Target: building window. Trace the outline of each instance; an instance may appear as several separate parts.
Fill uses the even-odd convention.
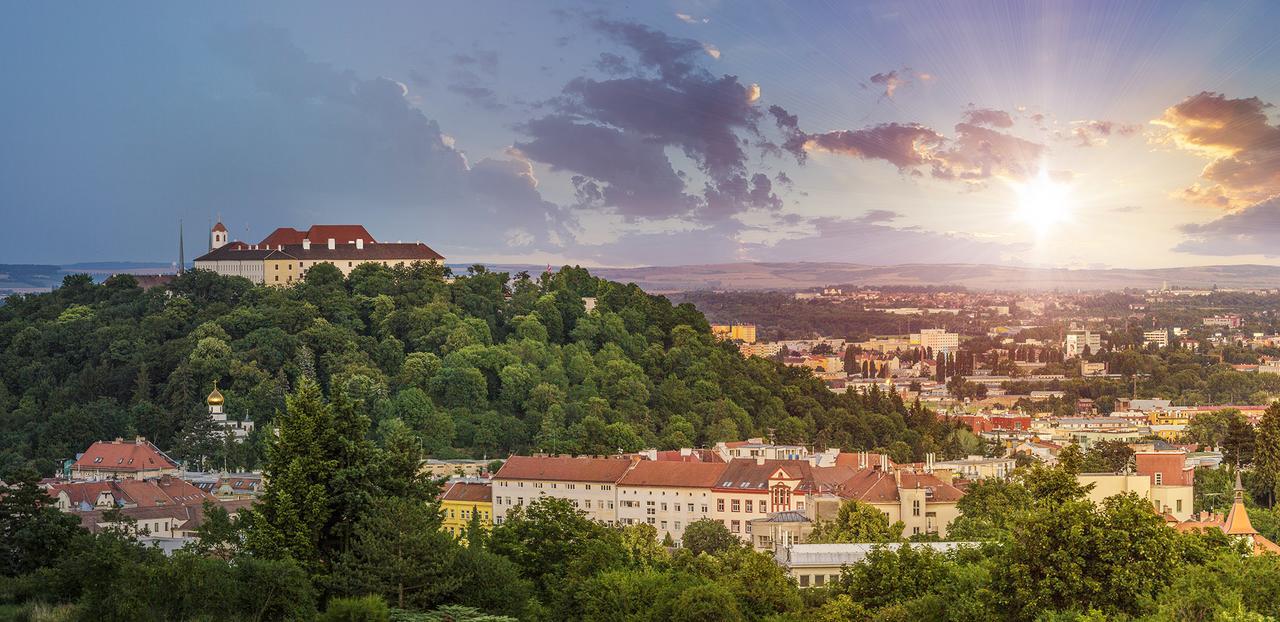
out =
[[[738,520],[731,520],[731,533],[740,533],[741,529],[741,522]]]
[[[921,512],[920,505],[920,501],[921,500],[917,499],[912,501],[912,515],[919,517]]]
[[[799,587],[808,587],[810,579],[809,575],[800,575],[799,580]]]
[[[704,505],[701,505],[701,511],[704,515],[708,513],[708,507],[706,504],[702,504]]]
[[[771,491],[771,505],[774,511],[785,511],[790,507],[791,499],[791,491],[783,484],[777,484]]]
[[[1181,499],[1177,499],[1179,500],[1176,500],[1176,511],[1178,512],[1182,512],[1183,506],[1183,502]]]
[[[816,587],[820,587],[824,585],[826,576],[821,574],[819,574],[814,576],[814,584]]]
[[[1156,472],[1154,475],[1154,483],[1158,486],[1163,484],[1163,472]]]
[[[717,511],[720,512],[724,512],[724,500],[722,499],[717,499]]]
[[[741,508],[740,500],[734,498],[731,502],[731,512],[740,512]]]
[[[746,500],[745,505],[746,512],[751,513],[753,512],[753,500]]]

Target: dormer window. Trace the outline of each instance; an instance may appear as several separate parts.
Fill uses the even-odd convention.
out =
[[[95,457],[93,461],[96,464],[100,464],[103,460],[103,458],[99,456],[100,457]]]

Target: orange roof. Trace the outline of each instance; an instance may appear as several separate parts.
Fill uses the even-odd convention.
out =
[[[217,232],[226,232],[227,230],[225,226],[219,221],[213,226],[212,231]]]
[[[612,483],[616,483],[632,465],[632,461],[627,459],[558,457],[540,456],[510,456],[492,479],[566,481]]]
[[[95,505],[100,495],[105,492],[110,493],[117,503],[141,508],[178,505],[198,505],[213,497],[185,480],[168,476],[158,478],[139,480],[110,480],[79,482],[61,482],[49,485],[47,493],[54,498],[64,492],[74,508],[83,504],[91,506]]]
[[[134,441],[117,440],[108,442],[100,441],[94,443],[76,461],[74,468],[88,470],[119,471],[132,472],[159,469],[175,469],[179,466],[166,456],[151,443],[142,438]]]
[[[717,484],[728,465],[721,463],[702,463],[667,461],[640,461],[620,479],[617,485],[706,488],[711,488]]]
[[[492,499],[492,495],[491,484],[485,483],[462,482],[452,482],[441,497],[442,500],[449,501],[478,502],[490,503]]]

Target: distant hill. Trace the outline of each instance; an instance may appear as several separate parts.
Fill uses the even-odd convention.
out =
[[[882,266],[828,262],[791,262],[783,263],[741,263],[625,268],[590,268],[593,274],[613,281],[634,282],[653,294],[698,290],[801,290],[832,285],[893,286],[961,286],[976,290],[1059,291],[1086,291],[1159,288],[1163,285],[1198,288],[1280,288],[1280,266],[1254,265],[1223,265],[1153,269],[1084,269],[1034,268],[977,264],[909,264]],[[46,291],[60,283],[67,273],[89,273],[99,279],[114,273],[149,274],[172,273],[172,264],[153,262],[96,262],[62,265],[0,265],[0,294],[22,291]],[[512,272],[527,271],[536,276],[545,270],[546,265],[520,264],[487,264],[491,270]],[[457,272],[463,272],[469,264],[449,264]]]
[[[790,263],[745,263],[629,268],[592,268],[592,273],[614,281],[635,282],[647,291],[659,293],[707,289],[736,290],[798,290],[833,285],[889,286],[961,286],[976,290],[1063,291],[1117,290],[1127,288],[1153,289],[1164,285],[1198,288],[1280,288],[1280,266],[1250,265],[1227,265],[1150,269],[1069,269],[1033,268],[976,264],[914,264],[875,266],[855,264],[794,262]]]

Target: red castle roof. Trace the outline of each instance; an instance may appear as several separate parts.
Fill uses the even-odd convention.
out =
[[[339,244],[351,244],[360,239],[367,243],[377,242],[362,225],[314,225],[304,232],[288,227],[279,227],[260,243],[267,246],[289,245],[301,245],[304,239],[308,239],[314,244],[326,244],[328,239],[333,239]]]

